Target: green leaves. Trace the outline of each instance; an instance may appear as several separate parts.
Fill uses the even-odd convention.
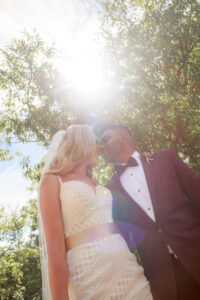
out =
[[[3,104],[2,121],[3,130],[8,135],[7,140],[11,133],[17,136],[18,140],[24,142],[33,141],[43,143],[45,146],[52,134],[60,128],[66,127],[71,121],[67,121],[67,114],[68,101],[66,92],[64,86],[59,93],[57,91],[63,80],[55,68],[52,62],[57,53],[55,48],[46,46],[37,33],[30,36],[26,31],[20,40],[14,40],[5,50],[1,49],[2,56],[0,84],[3,90],[4,96],[2,100]]]
[[[117,74],[119,83],[119,92],[117,98],[113,102],[112,111],[109,117],[111,123],[122,123],[128,126],[133,133],[136,147],[141,150],[147,147],[153,149],[154,151],[169,147],[183,154],[185,158],[189,158],[190,165],[198,172],[200,171],[200,162],[199,158],[200,148],[200,84],[200,65],[200,57],[199,16],[200,6],[198,1],[147,1],[130,1],[125,1],[102,1],[104,31],[104,35],[107,42],[107,48],[110,54],[111,65]],[[123,9],[120,8],[123,3]]]
[[[0,211],[0,299],[4,300],[11,299],[41,299],[41,276],[38,243],[37,214],[36,200],[30,200],[28,205],[23,207],[20,211],[9,213],[2,208]]]

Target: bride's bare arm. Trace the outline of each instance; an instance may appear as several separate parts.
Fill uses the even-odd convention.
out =
[[[48,257],[49,278],[52,298],[54,300],[65,300],[69,299],[68,292],[68,273],[66,259],[66,253],[64,237],[64,230],[59,197],[60,193],[60,185],[56,176],[52,175],[45,175],[42,181],[40,189],[40,205],[41,211],[44,227],[45,234],[47,247]]]

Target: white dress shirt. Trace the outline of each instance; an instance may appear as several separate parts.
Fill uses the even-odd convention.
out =
[[[155,217],[151,199],[147,183],[139,153],[136,151],[130,156],[134,158],[135,158],[138,164],[138,166],[134,167],[130,167],[125,170],[121,175],[120,177],[120,181],[122,186],[129,195],[144,211],[153,221],[155,221]]]

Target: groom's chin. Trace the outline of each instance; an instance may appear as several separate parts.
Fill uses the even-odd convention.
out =
[[[107,163],[116,163],[116,161],[114,157],[110,155],[111,156],[107,155],[102,157],[106,160]]]

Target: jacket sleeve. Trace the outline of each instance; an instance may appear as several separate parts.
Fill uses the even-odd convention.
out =
[[[177,153],[172,150],[169,150],[170,157],[172,161],[179,179],[181,185],[184,193],[191,202],[199,209],[200,209],[200,176],[196,175],[188,166],[188,165],[183,162],[180,158]]]

